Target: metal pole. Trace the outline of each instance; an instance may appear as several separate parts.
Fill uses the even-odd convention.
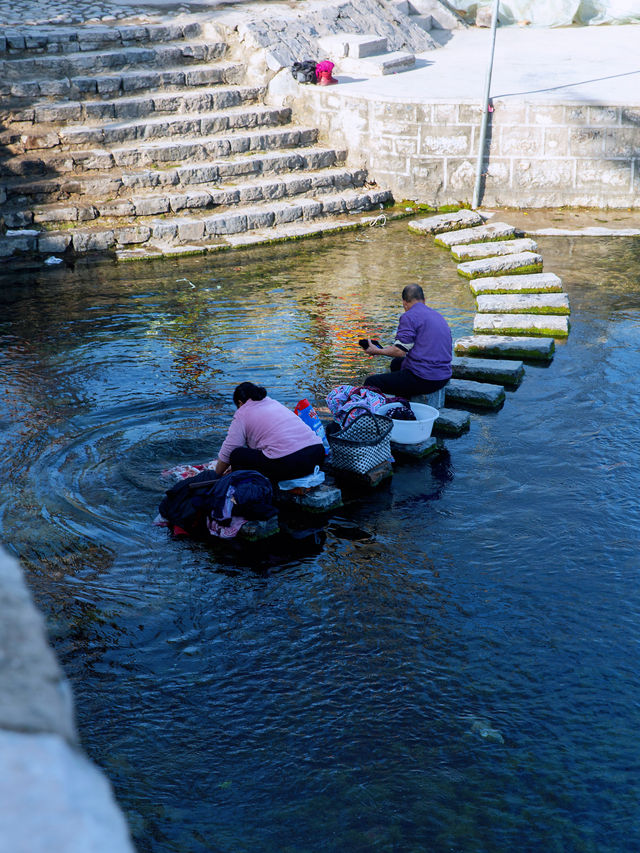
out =
[[[494,0],[491,24],[491,45],[490,54],[486,77],[481,128],[477,159],[475,184],[472,204],[472,208],[476,209],[479,203],[480,189],[486,137],[490,91],[498,15],[499,0]]]

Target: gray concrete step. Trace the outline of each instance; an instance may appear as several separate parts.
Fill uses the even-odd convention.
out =
[[[408,228],[410,232],[420,235],[434,235],[482,225],[485,220],[480,214],[471,210],[464,209],[454,212],[435,215],[415,220],[409,221]]]
[[[520,359],[526,361],[538,361],[547,362],[552,360],[555,350],[555,342],[553,338],[541,338],[518,336],[482,335],[477,334],[456,339],[454,346],[454,351],[457,356],[463,356],[508,359]]]
[[[477,309],[480,313],[565,315],[570,314],[569,298],[565,293],[552,293],[548,294],[531,294],[477,295]]]
[[[454,261],[470,261],[509,255],[513,255],[525,252],[536,252],[538,247],[534,240],[528,238],[493,241],[482,243],[472,243],[468,245],[455,245],[451,247],[451,253]]]
[[[521,382],[524,376],[524,367],[522,361],[493,359],[487,359],[459,356],[455,355],[452,360],[452,372],[453,378],[493,383],[517,387]]]
[[[208,86],[219,84],[239,84],[244,78],[245,66],[238,62],[222,61],[214,63],[138,70],[124,70],[110,74],[87,74],[56,79],[45,78],[10,81],[0,81],[0,94],[6,97],[6,106],[26,107],[33,99],[63,97],[73,100],[88,100],[107,97],[127,96],[132,93],[157,90],[172,91],[178,88]]]
[[[0,79],[6,83],[10,81],[38,79],[55,79],[72,77],[84,74],[94,74],[136,67],[155,68],[169,67],[181,63],[211,62],[225,56],[227,45],[223,42],[196,40],[172,42],[133,47],[125,46],[102,50],[88,50],[59,55],[37,55],[20,58],[0,59]]]
[[[237,132],[183,139],[173,139],[169,144],[165,141],[141,141],[135,145],[119,146],[111,149],[95,148],[58,151],[45,148],[34,149],[27,154],[10,158],[0,163],[0,174],[11,176],[40,176],[50,174],[61,176],[71,173],[85,174],[96,172],[105,172],[115,169],[137,169],[179,162],[200,163],[219,158],[275,149],[289,149],[313,145],[317,141],[318,131],[316,127],[287,126],[252,132]]]
[[[34,54],[52,55],[83,52],[102,48],[125,47],[149,42],[158,43],[197,38],[202,35],[202,27],[198,22],[191,21],[184,23],[177,22],[163,23],[127,24],[74,27],[40,25],[36,26],[5,28],[0,39],[0,57],[13,57]]]
[[[258,179],[262,176],[283,174],[308,170],[313,171],[325,170],[343,163],[346,158],[346,151],[315,147],[278,150],[202,162],[174,168],[131,170],[120,173],[108,172],[68,177],[62,175],[28,182],[20,179],[9,179],[4,184],[7,195],[6,209],[12,208],[24,210],[25,206],[53,203],[62,199],[66,202],[80,202],[88,197],[92,201],[118,197],[129,192],[152,189],[185,190],[203,185],[236,180],[246,177]],[[27,224],[25,220],[9,227],[17,227]]]
[[[520,253],[469,261],[458,264],[457,269],[458,273],[465,278],[472,279],[509,273],[516,274],[524,274],[542,272],[543,260],[541,255],[531,252]]]
[[[473,294],[477,296],[481,294],[540,293],[562,292],[563,287],[561,278],[552,273],[537,273],[539,274],[508,275],[475,279],[470,282],[470,288]]]
[[[493,222],[488,224],[471,228],[467,228],[452,232],[436,235],[434,242],[438,245],[448,248],[457,245],[480,243],[497,240],[514,239],[523,234],[512,226],[505,223],[497,222]]]
[[[346,190],[340,193],[323,195],[318,198],[302,197],[291,200],[278,200],[247,206],[241,206],[219,213],[206,212],[202,215],[172,216],[121,225],[81,227],[56,232],[25,229],[15,234],[9,233],[0,242],[0,257],[6,257],[17,252],[33,252],[60,253],[72,251],[78,254],[89,252],[109,252],[151,244],[164,247],[213,243],[219,238],[225,239],[230,235],[306,222],[327,217],[335,218],[347,214],[358,214],[378,207],[391,199],[390,193],[383,191]]]
[[[565,316],[555,316],[532,314],[476,314],[474,318],[474,333],[479,334],[531,335],[537,335],[546,337],[563,338],[569,335],[569,319]]]
[[[171,186],[159,192],[140,190],[127,192],[116,199],[97,203],[95,199],[81,203],[72,204],[68,202],[36,206],[31,211],[31,220],[25,217],[27,210],[20,208],[22,220],[12,221],[10,209],[5,212],[5,222],[11,227],[34,224],[54,227],[73,222],[85,222],[97,219],[139,218],[169,213],[177,213],[210,210],[221,207],[227,207],[312,194],[316,197],[339,191],[361,187],[366,179],[366,171],[330,168],[313,172],[286,174],[264,179],[246,179],[232,184],[226,183],[222,186],[212,183],[176,192]]]
[[[172,92],[150,91],[144,95],[121,97],[114,99],[81,101],[69,100],[53,102],[37,102],[26,108],[14,110],[0,110],[0,120],[7,125],[19,123],[23,126],[63,122],[67,127],[75,123],[97,122],[155,117],[168,114],[210,113],[256,103],[263,97],[264,88],[255,86],[216,86],[199,88],[195,91],[176,90]]]
[[[505,401],[505,392],[503,387],[499,385],[460,379],[451,379],[445,389],[446,404],[464,408],[468,407],[492,410],[498,409]]]

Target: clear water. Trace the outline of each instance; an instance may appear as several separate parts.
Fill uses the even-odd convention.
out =
[[[640,240],[540,239],[546,269],[562,275],[572,303],[572,333],[548,368],[528,366],[524,382],[499,413],[473,416],[470,434],[448,442],[440,460],[400,466],[388,487],[356,498],[321,526],[248,552],[173,541],[150,523],[166,486],[159,473],[173,463],[212,459],[227,428],[234,384],[252,378],[288,405],[365,374],[372,364],[354,343],[366,333],[388,338],[399,312],[399,289],[418,279],[459,336],[471,331],[474,302],[449,257],[397,224],[381,229],[225,256],[134,265],[88,264],[3,276],[0,292],[1,539],[19,556],[75,693],[83,746],[110,777],[140,852],[260,851],[634,851],[640,848],[640,628],[637,374],[640,344]]]

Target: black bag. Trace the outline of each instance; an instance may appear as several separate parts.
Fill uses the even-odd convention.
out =
[[[249,519],[265,519],[273,517],[278,512],[273,505],[273,489],[269,479],[256,471],[236,471],[224,476],[216,475],[212,470],[205,470],[194,476],[178,482],[167,491],[159,506],[159,513],[173,527],[178,526],[194,537],[207,534],[206,518],[210,516],[217,520],[223,520],[228,490],[233,487],[233,506],[231,514]]]
[[[315,61],[308,60],[301,62],[294,62],[291,68],[292,75],[297,82],[304,83],[316,83],[316,72],[315,74],[316,65]]]

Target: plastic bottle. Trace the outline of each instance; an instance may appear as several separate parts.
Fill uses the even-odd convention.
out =
[[[299,416],[322,440],[326,455],[330,453],[330,446],[325,433],[324,427],[317,413],[308,399],[304,398],[299,401],[294,410],[295,414]]]

